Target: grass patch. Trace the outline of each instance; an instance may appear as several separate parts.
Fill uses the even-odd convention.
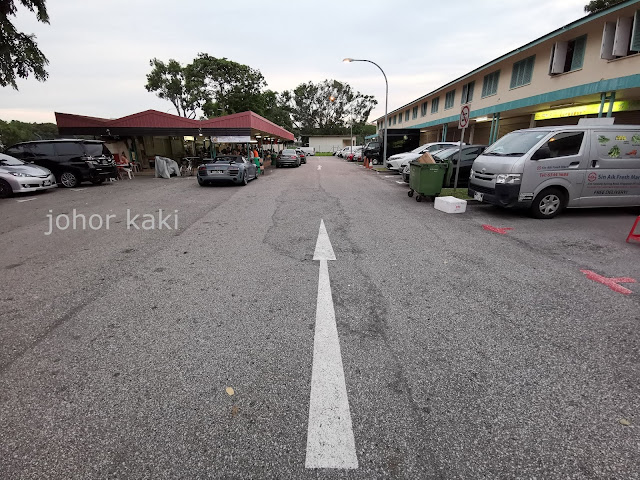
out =
[[[316,151],[315,156],[334,156],[334,154],[329,152],[317,152]]]
[[[386,172],[391,171],[385,167],[373,167],[374,169],[375,170],[379,172]]]
[[[468,191],[467,192],[467,187],[458,187],[456,191],[452,188],[443,188],[439,196],[452,196],[459,199],[468,200],[472,200],[472,198],[467,195]]]

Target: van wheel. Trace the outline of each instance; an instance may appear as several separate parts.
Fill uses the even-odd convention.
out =
[[[6,198],[12,195],[13,192],[11,187],[9,183],[1,179],[0,180],[0,198]]]
[[[80,180],[76,174],[70,171],[66,171],[61,174],[59,180],[62,185],[67,188],[72,188],[78,186],[80,182]]]
[[[548,188],[539,193],[534,200],[531,207],[531,211],[534,217],[540,219],[549,219],[554,217],[560,213],[566,206],[566,201],[565,194],[560,190],[556,188]]]

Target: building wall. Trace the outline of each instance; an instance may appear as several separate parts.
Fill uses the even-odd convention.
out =
[[[599,93],[604,90],[592,84],[605,85],[607,80],[626,78],[628,82],[640,84],[640,53],[612,60],[600,59],[604,22],[615,22],[620,17],[633,17],[640,8],[640,1],[581,24],[515,53],[509,57],[488,65],[478,72],[472,73],[450,85],[444,86],[429,95],[390,113],[390,128],[398,128],[397,115],[402,114],[402,128],[415,127],[431,130],[434,125],[452,121],[451,117],[459,117],[463,85],[475,81],[473,98],[470,104],[472,118],[487,114],[486,110],[504,112],[502,116],[520,108],[528,108],[528,112],[512,112],[517,115],[527,114],[536,110],[548,110],[554,103],[559,104],[563,98],[570,100],[580,96],[582,103],[600,102]],[[552,50],[556,42],[570,41],[585,35],[586,39],[582,68],[565,73],[550,75],[550,62]],[[510,87],[514,63],[527,58],[535,54],[532,77],[529,84],[513,88]],[[485,98],[481,97],[485,75],[500,70],[497,92]],[[452,107],[445,110],[445,95],[455,89],[455,99]],[[561,91],[552,102],[532,97]],[[627,91],[627,99],[640,99],[640,94],[637,89]],[[438,113],[430,113],[434,98],[439,98]],[[508,131],[510,127],[501,120],[499,136]],[[524,99],[529,99],[534,105],[522,105]],[[417,119],[412,117],[414,107],[418,107]],[[427,102],[426,114],[422,116],[422,105]],[[450,128],[447,137],[455,137],[455,132]],[[376,122],[380,129],[384,118],[379,118]],[[618,89],[617,100],[624,93]],[[526,128],[529,122],[522,121]],[[409,120],[405,119],[408,110]]]
[[[336,136],[309,136],[309,146],[314,147],[316,152],[334,152],[345,147],[350,145],[350,137]],[[355,137],[353,137],[353,143],[355,146]]]

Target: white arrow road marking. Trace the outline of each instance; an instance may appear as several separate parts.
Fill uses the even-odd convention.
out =
[[[320,165],[318,165],[317,170],[321,170],[322,166]]]
[[[36,199],[38,197],[32,197],[30,198],[23,199],[17,200],[15,200],[19,203],[21,203],[31,201]]]
[[[318,468],[351,469],[358,468],[358,462],[346,387],[328,270],[328,260],[336,260],[334,252],[322,219],[313,259],[320,261],[312,374],[305,469]]]

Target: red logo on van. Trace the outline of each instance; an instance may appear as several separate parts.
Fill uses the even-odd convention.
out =
[[[588,181],[591,182],[595,181],[597,178],[597,174],[594,172],[593,172],[588,175]]]

